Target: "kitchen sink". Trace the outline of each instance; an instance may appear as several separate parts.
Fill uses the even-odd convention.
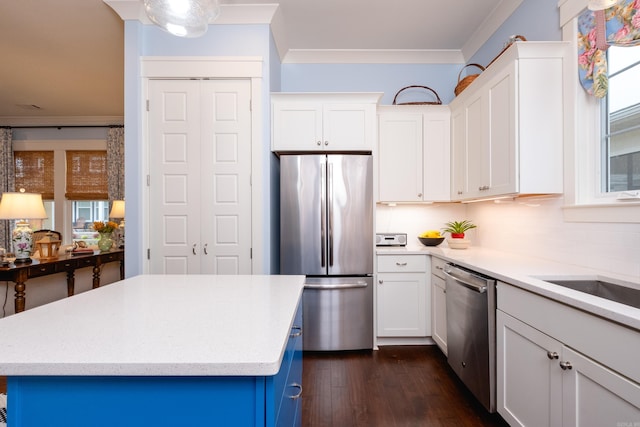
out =
[[[595,279],[556,279],[540,278],[544,281],[606,299],[612,301],[635,307],[640,309],[640,289],[633,288],[620,285],[603,280]]]

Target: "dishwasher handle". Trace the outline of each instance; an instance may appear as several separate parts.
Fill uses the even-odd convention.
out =
[[[481,293],[485,293],[487,290],[487,285],[482,285],[462,280],[459,278],[454,276],[450,272],[445,269],[444,273],[447,278],[452,280],[461,285],[476,292]]]

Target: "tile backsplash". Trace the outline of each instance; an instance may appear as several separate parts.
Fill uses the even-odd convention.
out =
[[[640,278],[640,224],[616,223],[581,223],[564,221],[562,209],[563,199],[559,198],[519,199],[502,203],[486,202],[467,204],[401,205],[394,206],[378,205],[376,212],[376,231],[381,232],[407,232],[409,244],[418,244],[417,234],[428,229],[441,229],[446,221],[466,219],[472,220],[479,227],[468,233],[472,245],[593,268],[598,270]]]

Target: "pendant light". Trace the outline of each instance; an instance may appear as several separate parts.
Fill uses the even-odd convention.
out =
[[[206,33],[209,23],[215,19],[220,14],[219,0],[144,0],[144,7],[147,17],[156,25],[168,32],[176,36],[192,38],[199,37]]]
[[[602,10],[610,8],[618,2],[618,0],[589,0],[588,3],[588,9],[594,11]]]

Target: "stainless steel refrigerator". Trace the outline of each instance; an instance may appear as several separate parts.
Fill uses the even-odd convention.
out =
[[[306,155],[282,155],[280,159],[281,175],[281,274],[303,274],[307,276],[303,297],[303,315],[304,319],[303,350],[316,351],[370,349],[373,345],[373,187],[371,155],[361,154],[310,154]]]

